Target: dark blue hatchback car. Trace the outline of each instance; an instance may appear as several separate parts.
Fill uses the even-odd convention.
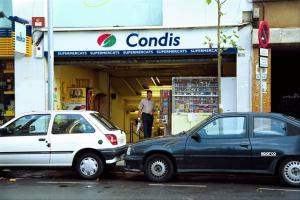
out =
[[[281,114],[271,113],[224,113],[215,115],[200,123],[188,131],[175,135],[144,140],[129,146],[125,160],[127,170],[134,171],[142,171],[149,180],[159,182],[169,181],[176,172],[240,172],[253,173],[278,174],[281,178],[283,182],[289,185],[299,187],[300,185],[300,121],[295,119]]]

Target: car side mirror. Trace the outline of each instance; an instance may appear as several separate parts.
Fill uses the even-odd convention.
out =
[[[6,127],[2,128],[0,128],[0,136],[8,135],[8,128]]]
[[[192,134],[191,138],[198,142],[200,142],[201,138],[200,136],[197,132],[193,134]]]

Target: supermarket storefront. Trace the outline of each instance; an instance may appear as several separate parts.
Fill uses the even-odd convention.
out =
[[[195,29],[171,29],[137,30],[106,31],[64,32],[55,32],[55,75],[56,79],[55,96],[56,109],[88,109],[97,110],[107,117],[112,119],[117,125],[127,131],[133,130],[132,125],[136,117],[137,105],[147,89],[152,89],[157,105],[157,114],[156,119],[157,134],[168,132],[177,132],[189,128],[212,113],[217,111],[218,105],[217,84],[217,48],[210,48],[205,42],[206,36],[216,35],[216,30],[212,28]],[[228,48],[224,54],[223,59],[222,82],[223,87],[222,103],[225,111],[237,111],[236,100],[236,49]],[[238,29],[233,27],[225,29],[228,34]],[[75,92],[82,94],[74,97]],[[212,39],[212,44],[217,42]],[[48,42],[44,41],[45,47]],[[174,122],[179,120],[181,123]]]

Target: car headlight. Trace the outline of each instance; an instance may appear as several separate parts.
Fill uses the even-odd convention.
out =
[[[131,151],[132,149],[130,145],[127,150],[126,155],[131,155]]]

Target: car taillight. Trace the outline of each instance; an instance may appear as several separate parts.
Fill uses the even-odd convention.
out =
[[[105,135],[112,145],[117,145],[118,143],[116,135],[112,134],[105,134]]]

